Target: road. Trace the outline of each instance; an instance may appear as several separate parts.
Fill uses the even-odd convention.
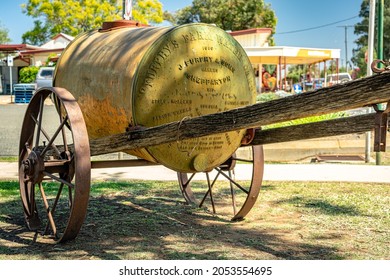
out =
[[[27,106],[27,104],[0,104],[0,156],[17,156],[18,154],[20,134],[23,121]],[[52,116],[54,118],[58,118],[54,106],[46,106],[47,110],[43,113],[48,114],[49,120]],[[48,131],[51,131],[50,128],[47,128]]]
[[[15,156],[18,154],[19,136],[20,138],[21,127],[26,109],[27,105],[22,104],[18,105],[11,104],[7,105],[0,105],[0,156]]]

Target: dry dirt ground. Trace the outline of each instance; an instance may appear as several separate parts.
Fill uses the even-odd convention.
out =
[[[16,195],[11,199],[1,202],[0,237],[0,259],[102,259],[106,260],[129,259],[272,259],[390,259],[390,234],[388,226],[389,211],[388,202],[390,195],[388,185],[370,185],[315,183],[265,183],[255,206],[244,221],[230,222],[230,203],[216,205],[218,214],[213,214],[210,210],[198,208],[185,204],[177,188],[177,182],[164,182],[132,181],[113,184],[94,185],[95,190],[90,200],[87,217],[77,238],[64,244],[53,244],[51,239],[30,232],[26,229],[19,199]],[[374,188],[381,192],[378,195]]]

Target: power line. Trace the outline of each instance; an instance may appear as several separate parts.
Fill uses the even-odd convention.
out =
[[[334,25],[340,23],[356,18],[360,17],[359,16],[355,16],[342,20],[338,21],[323,25],[309,28],[297,30],[284,32],[276,33],[276,35],[290,34],[295,33],[301,32],[308,31],[316,29],[319,29],[325,27]]]

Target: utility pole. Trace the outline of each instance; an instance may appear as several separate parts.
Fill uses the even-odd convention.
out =
[[[8,53],[7,60],[7,64],[9,68],[10,84],[10,90],[11,104],[13,101],[13,79],[12,75],[13,65],[14,65],[13,62],[13,57],[9,54]]]
[[[375,25],[375,16],[376,0],[370,0],[369,26],[368,27],[368,40],[367,61],[367,76],[371,76],[372,74],[371,64],[373,60],[374,41]],[[365,155],[365,160],[367,163],[370,161],[371,153],[371,132],[366,132],[366,136]],[[372,109],[368,108],[368,113],[372,113]]]
[[[377,17],[378,21],[378,38],[377,45],[378,59],[383,60],[383,36],[384,12],[384,0],[377,0],[378,2],[378,13]]]
[[[348,72],[348,28],[353,27],[355,26],[349,25],[344,25],[342,26],[337,26],[345,29],[345,62],[346,72]]]
[[[132,18],[133,1],[131,0],[123,0],[123,9],[122,16],[124,20],[131,20]]]
[[[378,22],[377,33],[378,31],[377,50],[377,58],[381,60],[383,60],[383,34],[384,14],[384,0],[377,0],[378,9],[378,13],[377,18]],[[376,165],[381,165],[382,158],[381,156],[381,152],[376,152]],[[380,104],[379,108],[382,109],[382,104]]]

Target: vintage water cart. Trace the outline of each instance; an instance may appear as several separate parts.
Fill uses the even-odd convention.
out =
[[[260,130],[261,126],[277,122],[390,101],[388,86],[390,76],[386,73],[351,83],[261,104],[255,104],[256,88],[252,67],[243,49],[232,37],[215,26],[203,24],[192,24],[175,27],[141,27],[130,21],[120,21],[104,24],[102,29],[85,33],[78,37],[66,48],[57,64],[53,88],[43,88],[36,92],[26,111],[20,139],[19,173],[20,189],[25,219],[29,229],[51,237],[59,243],[76,237],[86,216],[91,180],[91,168],[161,164],[178,172],[179,186],[186,201],[202,206],[207,202],[215,213],[218,202],[215,196],[215,181],[220,177],[227,178],[233,220],[243,219],[256,202],[262,181],[264,160],[261,145],[267,143],[367,131],[377,127],[378,145],[382,148],[385,144],[387,125],[387,112],[380,112],[322,123],[278,130]],[[242,161],[252,165],[252,180],[245,182],[235,180],[233,174],[236,163]],[[135,159],[112,161],[91,161],[91,156],[113,153],[122,152],[133,155]],[[202,193],[193,191],[193,175],[205,173],[206,183]],[[240,156],[236,150],[245,145],[250,152],[248,157]]]

